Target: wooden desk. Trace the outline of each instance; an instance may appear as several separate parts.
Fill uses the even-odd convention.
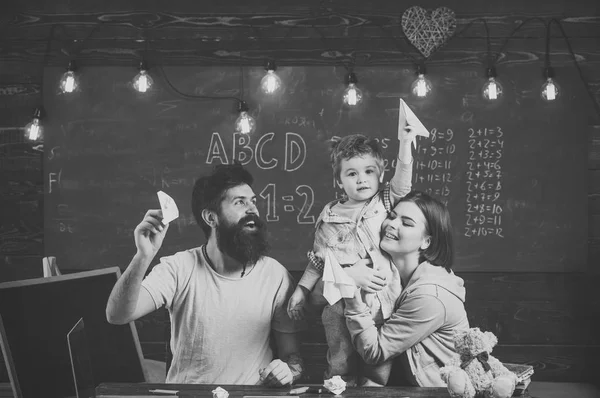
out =
[[[144,397],[170,396],[166,394],[152,394],[149,390],[158,389],[163,389],[179,391],[177,396],[204,398],[212,398],[212,391],[217,385],[190,385],[168,384],[153,384],[143,383],[139,384],[119,383],[103,383],[96,388],[96,398]],[[361,398],[365,397],[384,398],[449,398],[446,388],[389,387],[370,387],[368,388],[349,388],[340,395],[344,398]],[[288,396],[289,387],[285,388],[267,388],[259,386],[222,385],[220,386],[229,392],[229,398],[241,398],[245,396]],[[332,394],[301,394],[301,398],[333,398]]]

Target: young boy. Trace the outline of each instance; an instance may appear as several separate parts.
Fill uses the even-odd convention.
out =
[[[304,315],[304,306],[310,293],[325,273],[330,279],[341,267],[362,291],[363,298],[370,308],[373,319],[378,327],[392,315],[395,300],[400,296],[401,284],[397,269],[379,249],[381,225],[398,200],[411,191],[412,168],[411,142],[415,139],[415,134],[409,126],[399,133],[399,150],[395,173],[391,181],[380,190],[384,172],[384,161],[377,141],[358,134],[347,136],[332,143],[331,161],[336,182],[345,192],[346,198],[328,203],[317,220],[313,251],[309,252],[309,263],[288,304],[288,314],[293,319],[301,319]],[[391,361],[377,365],[365,365],[354,350],[344,317],[343,292],[335,293],[335,284],[325,282],[323,294],[329,303],[323,310],[322,317],[328,346],[326,380],[338,374],[350,385],[386,385],[391,369]],[[374,265],[372,270],[363,265],[352,267],[357,261],[369,257]],[[356,287],[351,286],[352,293]]]

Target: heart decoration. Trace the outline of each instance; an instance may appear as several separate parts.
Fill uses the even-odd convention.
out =
[[[414,6],[409,8],[403,13],[401,22],[403,31],[410,43],[421,52],[421,54],[427,58],[436,50],[442,46],[453,35],[456,28],[456,20],[454,11],[445,7],[440,7],[433,10],[427,10],[418,6]]]

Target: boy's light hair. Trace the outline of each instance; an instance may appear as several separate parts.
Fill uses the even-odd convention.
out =
[[[360,134],[354,134],[343,137],[334,136],[330,139],[331,145],[331,151],[330,156],[334,177],[338,182],[340,181],[341,167],[342,160],[346,160],[360,156],[369,155],[374,156],[380,175],[384,172],[384,161],[378,141]]]

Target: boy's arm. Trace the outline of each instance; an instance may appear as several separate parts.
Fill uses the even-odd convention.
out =
[[[320,257],[316,253],[323,253],[326,239],[325,234],[323,230],[322,219],[326,211],[327,205],[326,207],[319,216],[316,226],[315,235],[313,243],[313,249],[307,253],[309,263],[298,284],[298,285],[303,287],[310,291],[312,291],[314,287],[322,277],[324,269],[324,259]]]
[[[298,284],[298,285],[304,287],[310,292],[322,277],[323,271],[323,261],[319,258],[312,251],[308,253],[309,263],[304,272]]]
[[[399,140],[399,150],[394,175],[390,183],[390,204],[393,209],[398,200],[407,195],[412,190],[412,184],[413,162],[411,149],[412,133],[406,133]]]

